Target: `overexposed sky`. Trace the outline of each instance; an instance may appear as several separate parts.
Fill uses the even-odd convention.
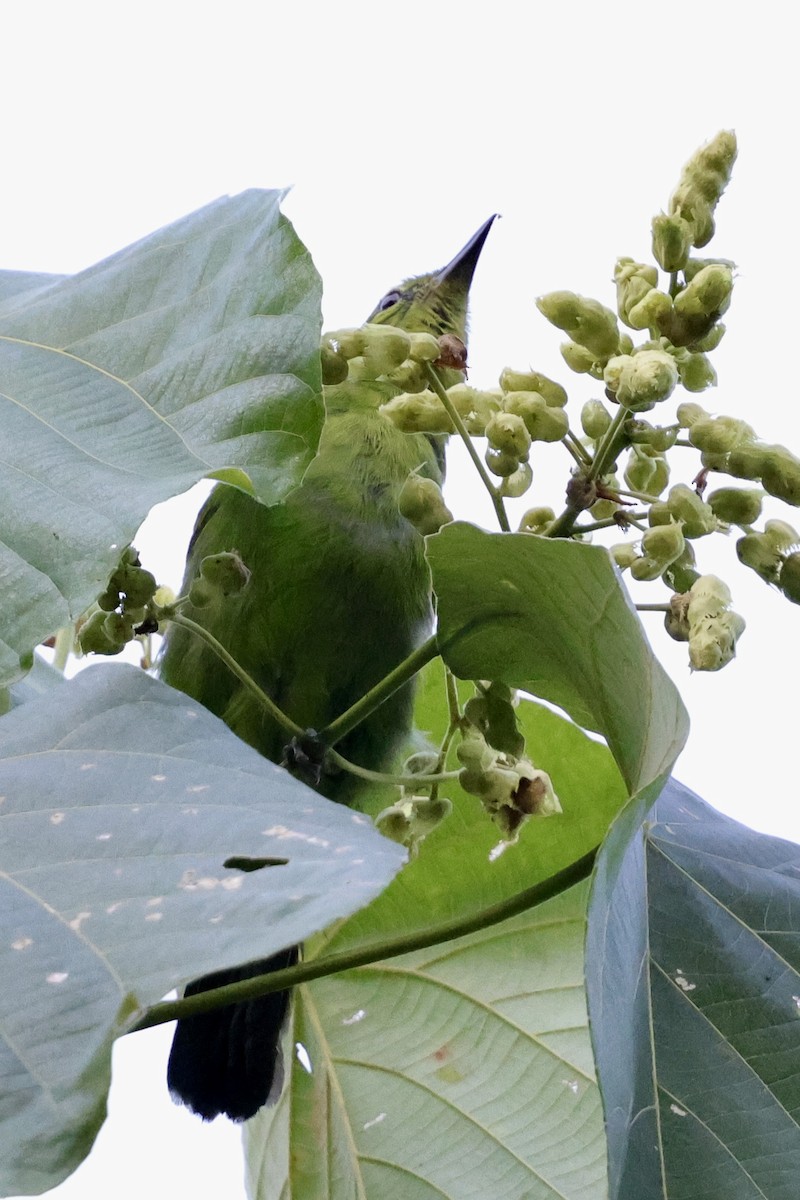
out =
[[[720,128],[736,128],[741,152],[709,252],[736,260],[739,268],[726,340],[714,356],[720,386],[700,400],[707,408],[747,419],[762,437],[800,450],[796,316],[797,71],[789,5],[768,0],[756,6],[677,1],[668,7],[629,2],[553,4],[517,3],[291,4],[84,3],[18,5],[3,14],[4,63],[0,83],[4,130],[0,267],[72,273],[226,192],[293,185],[285,207],[325,280],[325,319],[329,328],[358,323],[387,288],[407,275],[443,265],[490,213],[502,213],[485,247],[472,292],[471,382],[492,387],[502,366],[538,367],[568,384],[574,409],[598,390],[566,372],[558,353],[559,335],[536,313],[535,295],[568,287],[613,305],[612,269],[617,256],[648,257],[650,217],[666,203],[686,157]],[[694,726],[677,775],[714,805],[761,829],[800,838],[795,763],[800,611],[737,565],[732,541],[698,546],[704,568],[724,575],[748,624],[736,662],[720,676],[689,675],[684,651],[653,624],[653,643],[684,694]],[[88,1163],[53,1195],[65,1200],[192,1194],[194,1200],[241,1196],[237,1131],[222,1121],[209,1128],[170,1105],[163,1080],[169,1035],[160,1030],[126,1039],[119,1049],[109,1120]],[[179,578],[192,514],[179,504],[139,542],[160,577]],[[453,464],[449,500],[454,512],[493,526],[471,474]],[[560,503],[566,462],[553,452],[526,503]],[[769,515],[793,516],[776,503]]]

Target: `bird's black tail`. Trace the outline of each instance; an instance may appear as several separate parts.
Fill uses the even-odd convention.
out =
[[[269,1099],[277,1099],[283,1080],[283,1064],[280,1049],[280,1039],[290,1000],[290,991],[281,991],[177,1022],[168,1067],[168,1084],[173,1097],[207,1121],[223,1113],[235,1122],[251,1118]],[[269,958],[207,975],[189,984],[184,992],[188,996],[291,966],[297,962],[299,951],[295,945]]]

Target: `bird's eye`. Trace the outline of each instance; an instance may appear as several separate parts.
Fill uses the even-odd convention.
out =
[[[377,311],[382,312],[392,307],[400,301],[402,297],[400,292],[394,290],[389,292],[382,298],[377,307]]]

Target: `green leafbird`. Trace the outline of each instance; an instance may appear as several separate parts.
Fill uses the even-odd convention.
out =
[[[377,410],[398,390],[390,382],[349,380],[324,389],[326,420],[318,451],[301,484],[282,504],[267,508],[232,486],[218,485],[201,511],[189,547],[183,591],[188,590],[204,557],[236,548],[252,575],[243,592],[185,612],[210,630],[283,711],[304,729],[322,730],[410,654],[430,632],[433,620],[429,579],[422,538],[397,509],[400,490],[412,471],[442,481],[442,439],[401,432]],[[280,1089],[283,1074],[278,1041],[289,1001],[285,991],[178,1022],[167,1077],[172,1094],[206,1120],[223,1113],[235,1120],[247,1119]],[[284,760],[287,736],[210,650],[184,628],[170,628],[161,663],[161,678],[201,702],[261,753],[278,763]],[[492,216],[443,270],[404,281],[384,295],[368,320],[438,336],[447,333],[466,339],[467,301],[474,270],[493,220]],[[386,769],[411,730],[413,689],[409,684],[394,694],[336,746],[345,757],[372,770]],[[291,946],[272,958],[221,971],[189,984],[187,995],[293,964],[298,950]],[[353,804],[363,783],[343,772],[323,775],[317,788],[332,799]]]

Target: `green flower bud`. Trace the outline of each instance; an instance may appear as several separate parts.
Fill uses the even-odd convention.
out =
[[[728,455],[725,470],[734,477],[750,480],[760,480],[768,454],[776,448],[762,443],[742,443],[734,448]]]
[[[733,284],[733,275],[730,268],[720,263],[715,263],[702,268],[674,299],[674,309],[679,315],[687,317],[721,315],[729,307]]]
[[[434,392],[426,391],[418,394],[402,393],[379,407],[379,411],[399,429],[404,432],[417,433],[448,434],[454,430],[450,417]]]
[[[326,385],[336,385],[345,381],[348,376],[348,361],[343,354],[337,352],[331,343],[324,340],[320,348],[322,382]]]
[[[562,440],[569,428],[568,418],[563,409],[549,406],[540,393],[517,391],[508,393],[504,396],[503,405],[505,412],[519,416],[523,420],[532,441],[553,442]]]
[[[573,341],[586,348],[597,358],[606,358],[615,353],[619,345],[620,334],[615,314],[597,301],[566,291],[557,291],[538,298],[536,302],[539,309],[550,322],[567,333]]]
[[[450,400],[464,422],[469,433],[474,436],[483,436],[487,425],[493,415],[501,410],[501,394],[497,391],[476,389],[462,383],[449,388],[447,393]]]
[[[106,615],[104,623],[104,631],[109,641],[119,646],[124,646],[132,639],[134,622],[129,615],[116,612],[111,612]]]
[[[188,594],[188,598],[191,605],[196,608],[202,608],[206,607],[219,599],[219,594],[218,590],[212,583],[200,577],[194,580],[190,586]]]
[[[796,604],[800,603],[800,553],[795,552],[784,561],[780,573],[779,586],[784,595],[792,602]]]
[[[688,392],[697,393],[717,384],[717,373],[705,355],[701,353],[691,353],[677,359],[678,371],[682,385]]]
[[[771,519],[766,522],[763,536],[770,546],[780,552],[784,552],[800,543],[800,536],[793,526],[781,520]]]
[[[616,543],[608,548],[608,551],[618,568],[623,571],[631,567],[633,563],[637,561],[639,557],[633,545],[629,543]]]
[[[519,531],[536,534],[543,535],[555,519],[555,513],[552,508],[544,506],[530,508],[524,513],[519,525]]]
[[[408,334],[401,329],[388,325],[368,324],[363,327],[364,341],[363,355],[366,369],[373,376],[387,374],[399,367],[410,355],[410,342]]]
[[[528,462],[521,462],[515,472],[511,475],[503,478],[499,487],[499,492],[502,497],[515,499],[520,497],[528,491],[532,482],[532,469]]]
[[[678,484],[671,487],[666,505],[669,514],[674,520],[682,522],[684,535],[690,539],[700,537],[717,530],[720,526],[710,507],[692,488],[684,484]],[[651,525],[664,524],[663,520],[654,518],[661,515],[657,510],[659,506],[653,505],[650,510],[649,519]]]
[[[642,419],[630,419],[625,424],[625,433],[631,443],[648,447],[659,454],[666,452],[675,444],[678,434],[678,428],[674,426],[668,427],[654,426],[650,423]]]
[[[690,632],[688,618],[688,597],[683,594],[676,594],[671,597],[669,610],[665,615],[664,625],[667,632],[672,639],[681,642],[689,641]]]
[[[566,390],[559,384],[538,372],[520,372],[505,368],[500,377],[500,386],[503,392],[536,392],[543,396],[548,406],[561,408],[565,406],[568,398]]]
[[[105,624],[108,614],[102,611],[94,613],[80,628],[78,635],[78,643],[83,654],[95,653],[110,656],[120,653],[125,643],[109,637]]]
[[[670,476],[670,468],[667,459],[663,457],[659,457],[654,460],[655,464],[655,471],[649,482],[649,489],[648,494],[652,496],[660,496],[669,484]]]
[[[387,373],[386,378],[405,394],[419,394],[428,389],[429,380],[424,365],[417,361],[413,361],[409,359],[399,367]]]
[[[200,576],[209,583],[223,596],[228,596],[238,594],[246,587],[250,579],[251,573],[249,569],[244,563],[238,553],[234,551],[220,553],[204,557],[200,564]]]
[[[640,582],[648,582],[653,581],[661,577],[665,569],[658,561],[647,557],[637,557],[631,566],[630,573],[633,579]]]
[[[684,402],[678,405],[677,412],[677,419],[681,428],[690,429],[699,421],[709,419],[709,415],[703,407],[696,403],[692,402]]]
[[[520,462],[516,455],[490,448],[485,451],[484,459],[489,470],[499,477],[504,478],[513,475],[519,468]]]
[[[692,243],[699,249],[710,241],[714,231],[713,211],[729,180],[737,152],[735,134],[731,131],[722,131],[691,158],[684,168],[679,184],[670,201],[670,212],[679,215],[692,226]]]
[[[656,459],[642,452],[640,446],[634,445],[631,449],[629,457],[624,473],[624,479],[631,490],[651,495],[656,493],[651,492],[650,486],[656,475]]]
[[[787,451],[780,453],[775,452],[784,448],[773,448],[773,452],[766,456],[761,473],[761,481],[765,490],[770,494],[795,507],[800,506],[800,461]]]
[[[668,294],[653,288],[639,303],[631,307],[628,314],[628,323],[632,328],[640,330],[656,327],[667,318],[672,311],[673,303],[672,299]]]
[[[99,596],[97,600],[98,607],[105,612],[110,612],[114,610],[119,606],[121,598],[119,592],[116,588],[109,587],[106,591]]]
[[[695,568],[695,556],[690,542],[686,542],[683,554],[665,570],[663,576],[666,583],[674,592],[682,594],[688,593],[693,586],[701,577]]]
[[[365,340],[364,330],[360,328],[348,328],[324,334],[324,342],[330,346],[336,352],[348,360],[361,356],[364,352]]]
[[[673,273],[683,269],[691,248],[693,231],[691,225],[681,215],[660,213],[652,220],[652,246],[653,256],[665,272]]]
[[[643,350],[630,357],[620,356],[610,359],[604,377],[607,387],[616,397],[619,403],[633,411],[648,411],[671,394],[678,381],[678,370],[672,357],[663,351],[655,350]]]
[[[150,601],[155,593],[157,585],[155,578],[152,573],[139,567],[127,567],[124,572],[121,590],[125,592],[126,603],[134,607],[145,605]]]
[[[730,487],[723,487],[712,492],[708,497],[708,503],[717,519],[729,525],[749,526],[756,522],[761,514],[763,493],[756,489],[745,489]]]
[[[714,671],[722,669],[735,655],[736,643],[746,627],[744,619],[735,612],[724,612],[719,617],[702,621],[689,635],[689,651],[690,665],[693,670]]]
[[[417,530],[423,536],[438,532],[441,527],[453,520],[453,515],[445,504],[441,490],[434,480],[413,474],[408,477],[401,490],[398,500],[399,511]]]
[[[649,528],[642,537],[642,555],[656,561],[662,569],[670,565],[682,556],[685,544],[683,532],[679,523],[670,524]]]
[[[600,400],[589,400],[583,406],[580,419],[584,433],[594,441],[600,440],[611,424],[611,415]]]
[[[695,422],[689,430],[689,441],[700,450],[715,454],[726,454],[740,444],[754,442],[756,433],[746,422],[727,416],[703,418]]]
[[[430,334],[422,332],[409,332],[407,336],[410,344],[409,357],[415,363],[436,362],[441,353],[438,339]]]
[[[531,445],[531,437],[523,417],[513,412],[497,413],[491,418],[486,427],[485,435],[492,449],[514,456],[518,460],[527,456]],[[511,395],[524,395],[519,392]]]
[[[756,572],[762,580],[769,584],[777,584],[783,560],[781,553],[764,538],[763,533],[748,533],[736,542],[736,551],[740,562]]]
[[[715,618],[726,611],[731,602],[731,594],[727,585],[716,576],[709,574],[701,576],[693,586],[689,595],[687,612],[690,628],[701,621],[710,618]]]
[[[726,326],[722,323],[715,323],[705,335],[695,342],[690,344],[689,349],[694,352],[708,353],[716,349],[722,340],[726,331]]]
[[[579,374],[590,374],[595,378],[602,378],[602,370],[595,355],[590,351],[572,341],[560,344],[560,352],[565,362],[570,369]]]

